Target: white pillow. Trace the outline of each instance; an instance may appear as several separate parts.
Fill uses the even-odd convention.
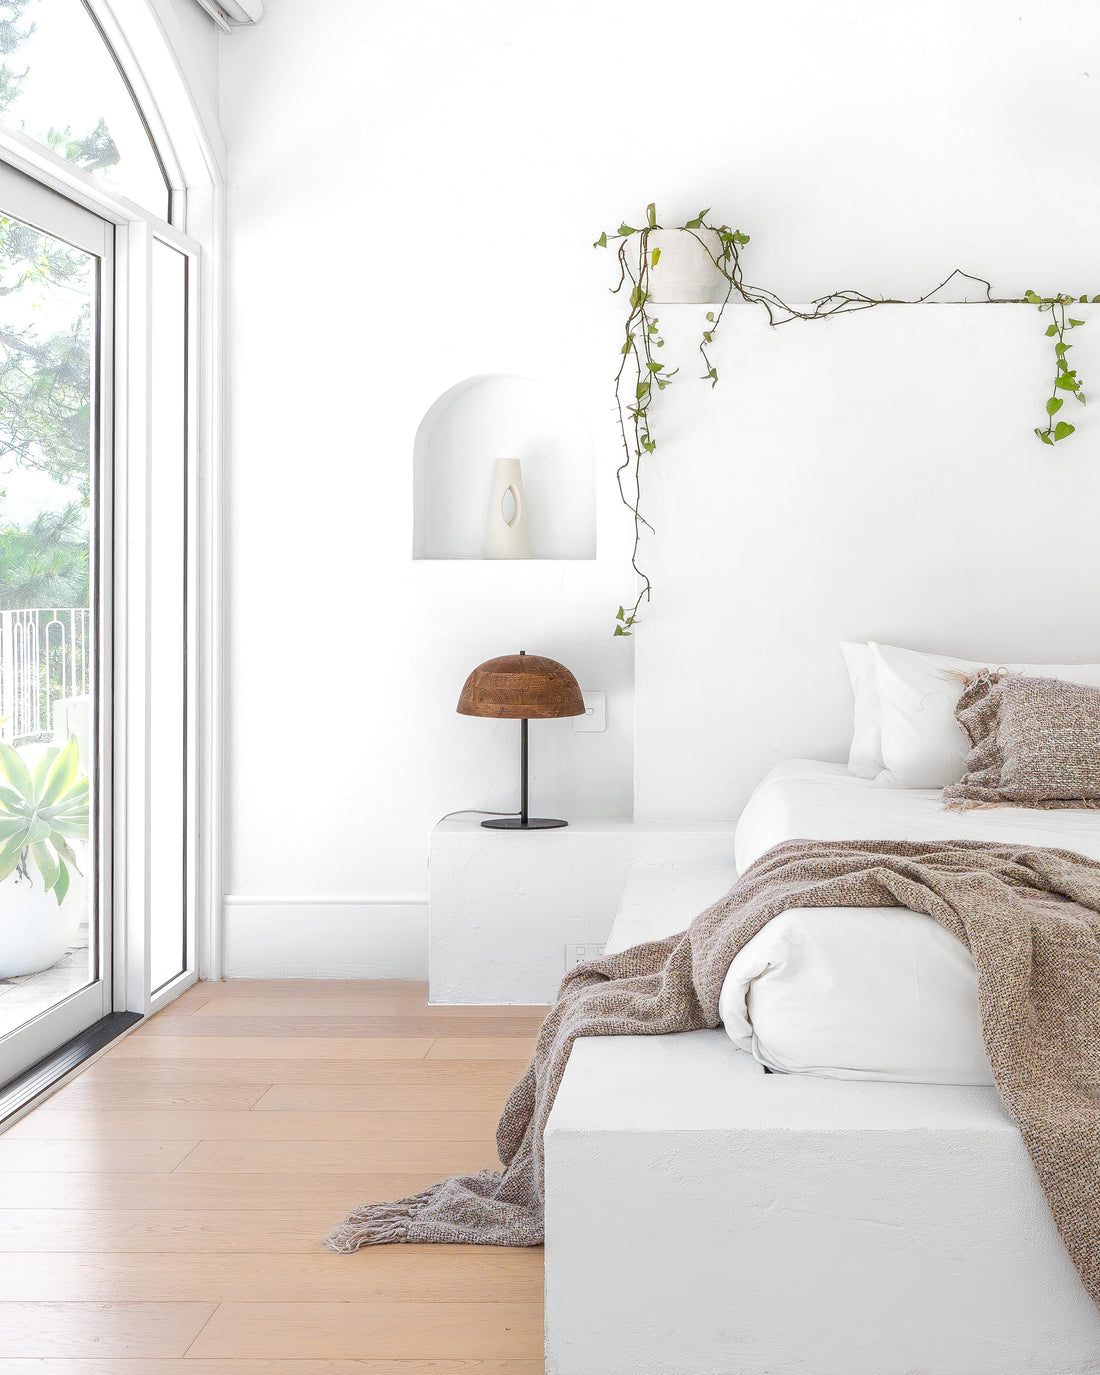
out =
[[[849,772],[859,777],[874,779],[883,769],[881,742],[881,720],[874,674],[875,662],[870,645],[866,643],[840,642],[849,675],[854,699],[853,733],[848,763]]]
[[[882,770],[874,780],[877,786],[904,788],[942,788],[962,778],[971,745],[953,715],[964,686],[962,679],[985,668],[1006,667],[1009,671],[1100,687],[1100,664],[1040,665],[1017,664],[999,665],[992,662],[921,653],[871,642],[880,723]]]

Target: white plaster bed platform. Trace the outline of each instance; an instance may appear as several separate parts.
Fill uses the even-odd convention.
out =
[[[719,1029],[670,1037],[586,1039],[576,1044],[546,1131],[546,1370],[552,1375],[1077,1375],[1100,1371],[1100,1320],[1061,1244],[1015,1127],[991,1088],[847,1081],[769,1074]],[[674,932],[731,885],[733,869],[638,865],[632,870],[608,947],[609,951]]]

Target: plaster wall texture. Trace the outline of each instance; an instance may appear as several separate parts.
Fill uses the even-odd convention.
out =
[[[719,1029],[666,1037],[593,1038],[576,1042],[546,1130],[546,1318],[548,1375],[745,1375],[804,1369],[827,1375],[1081,1375],[1100,1349],[1100,1315],[1081,1284],[1054,1226],[1020,1135],[993,1088],[841,1081],[768,1074]],[[607,944],[610,951],[667,933],[722,891],[731,871],[714,865],[665,869],[636,865]]]
[[[845,1083],[765,1074],[719,1030],[664,1038],[613,1038],[578,1041],[547,1128],[546,1284],[547,1371],[560,1375],[760,1375],[761,1371],[810,1370],[825,1375],[1079,1375],[1093,1364],[1100,1341],[1100,1318],[1064,1251],[1020,1138],[991,1089]]]
[[[515,739],[506,725],[458,719],[453,706],[466,672],[482,659],[522,647],[560,659],[608,698],[606,735],[575,735],[568,721],[533,732],[532,793],[548,815],[629,817],[635,797],[634,652],[638,651],[638,815],[731,819],[752,782],[781,754],[839,756],[847,707],[834,639],[856,633],[950,649],[1077,647],[1095,588],[1081,532],[1096,495],[1087,414],[1071,445],[1044,451],[1030,435],[1050,368],[1037,314],[975,308],[962,324],[930,307],[766,333],[753,312],[736,313],[714,358],[724,377],[714,392],[694,380],[687,306],[665,312],[683,375],[661,398],[652,498],[658,597],[635,639],[611,639],[613,610],[630,596],[626,515],[616,504],[617,431],[610,390],[624,318],[611,258],[591,242],[654,199],[667,223],[703,208],[751,233],[746,275],[800,302],[847,284],[891,295],[919,295],[957,264],[985,274],[997,291],[1092,286],[1100,195],[1100,112],[1084,55],[1100,40],[1100,11],[1085,1],[890,6],[866,0],[794,0],[783,8],[688,0],[676,10],[639,0],[627,22],[611,0],[567,0],[552,8],[479,0],[384,7],[272,0],[262,25],[220,42],[220,113],[230,152],[229,893],[232,898],[392,904],[422,925],[428,829],[456,806],[515,806]],[[597,471],[597,558],[589,561],[517,564],[412,561],[412,458],[417,425],[435,400],[459,380],[488,373],[525,374],[562,389],[590,432]],[[1017,503],[995,500],[996,552],[973,540],[975,490],[1022,483]],[[884,573],[861,552],[870,545],[928,553]],[[1005,575],[1002,619],[989,625],[993,560]],[[1043,528],[1021,557],[1012,552],[1037,509]],[[1027,621],[1027,634],[1010,635],[1010,601]],[[293,812],[293,845],[275,799]]]
[[[552,1004],[564,973],[566,943],[598,944],[607,938],[632,867],[640,860],[677,876],[685,865],[688,875],[731,876],[693,908],[690,902],[707,884],[693,884],[685,907],[682,887],[675,888],[681,911],[698,911],[732,884],[732,871],[719,867],[733,855],[732,828],[701,823],[636,825],[627,821],[603,820],[572,822],[567,829],[518,834],[487,830],[471,819],[451,819],[432,830],[430,855],[429,998],[434,1004]]]

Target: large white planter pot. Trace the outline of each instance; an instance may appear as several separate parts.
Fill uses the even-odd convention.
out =
[[[654,304],[693,303],[719,304],[725,299],[729,286],[728,280],[715,264],[722,251],[721,237],[716,230],[654,229],[647,234],[647,251],[651,260],[654,249],[660,250],[656,265],[651,265],[649,273],[649,303]]]
[[[14,874],[0,884],[0,978],[10,978],[39,972],[52,966],[74,943],[81,921],[87,914],[86,883],[79,875],[73,874],[70,889],[63,903],[58,904],[53,894],[44,890],[41,877],[33,868],[30,881],[17,879]]]

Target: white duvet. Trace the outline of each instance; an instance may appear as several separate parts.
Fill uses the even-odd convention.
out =
[[[969,1084],[993,1082],[979,1031],[975,968],[964,947],[927,917],[901,908],[845,909],[791,909],[767,925],[735,958],[724,985],[719,1008],[731,1039],[773,1070],[843,1078]],[[739,873],[778,842],[794,839],[894,839],[917,840],[970,839],[1067,848],[1100,861],[1100,811],[1001,808],[946,812],[939,790],[882,789],[836,765],[797,760],[783,762],[769,773],[751,796],[736,830],[735,855]]]

